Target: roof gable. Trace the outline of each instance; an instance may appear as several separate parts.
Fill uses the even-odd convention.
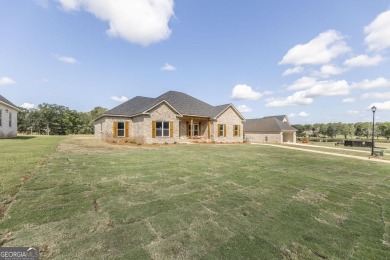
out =
[[[20,111],[20,109],[15,105],[7,99],[1,95],[0,96],[0,103],[1,103],[8,106],[13,108],[14,109],[18,111]]]
[[[213,106],[184,93],[175,91],[169,91],[155,98],[142,97],[138,96],[133,98],[114,108],[106,112],[98,118],[105,116],[123,116],[132,117],[141,114],[147,114],[149,110],[162,103],[165,102],[176,112],[181,116],[185,115],[190,116],[194,116],[215,118],[225,111],[228,107],[232,107],[239,116],[243,119],[245,119],[232,104],[228,104],[219,106]]]

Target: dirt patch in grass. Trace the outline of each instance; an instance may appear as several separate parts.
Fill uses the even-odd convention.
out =
[[[326,195],[321,193],[310,190],[300,190],[299,192],[292,196],[292,198],[298,201],[309,204],[317,204],[321,202],[326,200]]]

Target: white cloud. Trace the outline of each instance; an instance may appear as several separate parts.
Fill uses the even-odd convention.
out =
[[[305,92],[303,91],[300,91],[296,92],[292,95],[285,98],[280,98],[274,99],[276,98],[269,99],[265,106],[268,107],[283,107],[287,106],[306,105],[310,104],[314,101],[312,100],[314,99],[306,97]]]
[[[369,50],[381,51],[390,47],[390,9],[378,15],[373,22],[364,28],[364,30],[367,35],[365,39],[365,43],[367,44]]]
[[[355,103],[356,101],[356,99],[354,98],[346,98],[341,101],[344,103]]]
[[[288,116],[291,117],[298,117],[296,116],[301,117],[307,117],[311,115],[309,114],[304,111],[300,112],[298,114],[292,113]]]
[[[239,105],[237,108],[239,112],[244,113],[252,112],[254,110],[246,105]]]
[[[175,71],[177,70],[176,67],[173,66],[167,63],[165,63],[163,67],[162,66],[161,70],[166,71]]]
[[[243,84],[238,84],[233,88],[231,97],[234,99],[256,100],[260,99],[263,95],[262,93],[254,91],[250,86]]]
[[[305,95],[308,97],[325,96],[332,96],[345,95],[349,94],[349,90],[350,88],[348,82],[344,80],[335,81],[331,80],[332,81],[318,81],[316,85],[305,91]]]
[[[75,11],[84,10],[94,15],[98,18],[109,23],[109,28],[106,33],[112,37],[120,37],[130,42],[146,46],[152,43],[167,39],[171,35],[171,30],[168,25],[171,18],[174,14],[174,0],[117,0],[113,1],[95,0],[58,0],[61,4],[64,10],[69,11]]]
[[[21,105],[19,106],[26,109],[33,109],[38,107],[34,104],[32,104],[30,103],[26,102]]]
[[[370,57],[366,55],[359,55],[345,61],[344,64],[345,66],[352,67],[366,67],[379,65],[383,60],[383,58],[379,55],[375,55],[377,56]]]
[[[57,59],[58,60],[66,63],[73,64],[77,63],[77,60],[75,58],[66,56],[59,55],[55,55],[55,56]]]
[[[303,72],[304,70],[304,68],[303,67],[297,66],[298,67],[290,68],[286,70],[282,73],[282,76],[287,76],[295,74],[299,74]]]
[[[390,80],[386,79],[382,77],[378,77],[380,78],[373,80],[366,79],[360,82],[354,83],[352,85],[353,88],[370,89],[384,87],[390,87]]]
[[[388,101],[387,101],[380,103],[374,103],[367,107],[367,109],[371,110],[371,107],[375,106],[377,109],[377,111],[380,110],[378,111],[383,110],[390,110],[390,100]]]
[[[390,92],[385,92],[387,93],[366,93],[362,95],[361,94],[361,99],[389,99],[390,101]]]
[[[297,79],[293,84],[288,86],[287,89],[290,90],[300,90],[307,89],[315,85],[317,82],[316,78],[308,77],[304,77]]]
[[[266,101],[269,102],[265,105],[268,107],[278,107],[300,105],[305,105],[313,103],[313,97],[324,96],[330,96],[347,95],[350,91],[350,87],[347,81],[343,80],[335,81],[313,81],[312,78],[307,78],[305,79],[301,78],[298,84],[292,85],[292,89],[305,89],[296,92],[292,95],[285,98],[273,98]]]
[[[121,103],[125,102],[129,100],[127,97],[123,96],[119,97],[115,96],[112,96],[111,99],[112,100],[116,102]]]
[[[0,79],[0,85],[8,85],[17,84],[15,83],[17,82],[12,79],[8,77],[3,77],[1,78]]]
[[[340,33],[333,30],[329,30],[320,34],[315,38],[305,44],[299,44],[290,49],[287,53],[279,63],[280,64],[292,64],[296,66],[305,65],[303,64],[315,65],[326,64],[330,62],[335,58],[342,54],[350,51],[349,47],[344,40],[344,36]]]
[[[307,117],[311,115],[309,114],[304,111],[301,112],[297,114],[299,115],[297,116],[302,117]]]
[[[348,110],[346,113],[346,114],[351,115],[355,115],[359,114],[359,111],[352,110]]]
[[[327,64],[329,65],[323,65],[320,69],[319,71],[316,71],[312,74],[315,76],[326,78],[333,75],[337,75],[341,74],[345,72],[345,69],[343,68],[338,67],[333,65]]]

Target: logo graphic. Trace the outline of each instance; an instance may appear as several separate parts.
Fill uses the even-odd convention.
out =
[[[0,247],[0,260],[39,260],[39,248],[35,247]]]

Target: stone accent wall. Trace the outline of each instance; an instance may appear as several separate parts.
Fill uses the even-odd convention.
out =
[[[17,136],[17,110],[2,104],[0,104],[1,116],[0,137],[1,138],[12,138]],[[11,128],[9,125],[9,117],[11,113]]]
[[[133,142],[133,135],[132,131],[133,127],[133,122],[131,118],[111,117],[104,117],[97,120],[95,121],[94,126],[94,136],[100,140],[124,142]],[[129,122],[129,137],[114,137],[113,130],[114,130],[113,126],[114,122]]]
[[[170,143],[179,142],[179,134],[180,130],[179,123],[176,112],[172,110],[169,106],[163,103],[156,107],[150,111],[150,117],[144,118],[144,131],[143,131],[145,139],[145,143],[150,144],[156,143],[157,144]],[[164,121],[173,122],[173,137],[158,137],[152,138],[152,121]]]
[[[187,125],[186,121],[180,121],[175,111],[166,104],[163,103],[149,111],[149,114],[137,116],[133,118],[110,117],[108,116],[95,121],[94,128],[94,134],[96,138],[107,141],[130,142],[141,144],[159,144],[180,142],[180,137],[185,138],[187,137]],[[210,139],[217,142],[243,142],[243,126],[241,118],[238,115],[232,108],[228,108],[216,121],[210,121]],[[173,122],[173,137],[152,137],[152,122],[154,121]],[[129,122],[129,137],[113,137],[113,123],[118,121]],[[207,137],[208,131],[208,121],[200,120],[201,124],[200,135]],[[218,137],[218,124],[226,124],[226,137]],[[233,136],[233,125],[240,125],[240,136]]]
[[[283,134],[282,132],[272,133],[256,133],[248,132],[250,133],[245,133],[245,141],[251,142],[262,143],[281,143],[283,139]],[[268,139],[266,142],[266,138]]]
[[[212,122],[213,126],[213,127],[210,128],[212,129],[211,136],[212,140],[216,142],[222,142],[226,143],[235,142],[243,142],[243,125],[242,120],[234,110],[230,107],[221,115],[220,115],[216,121]],[[226,137],[222,136],[218,137],[218,125],[221,124],[225,124],[226,126]],[[240,136],[233,136],[233,126],[235,125],[239,125],[240,127]]]

